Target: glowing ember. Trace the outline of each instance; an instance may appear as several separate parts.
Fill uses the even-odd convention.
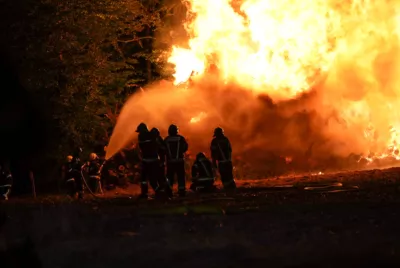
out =
[[[292,157],[285,157],[285,162],[288,164],[290,164],[292,161],[293,160]]]
[[[318,173],[313,173],[310,175],[315,176],[324,175],[324,173],[322,172],[316,172]]]
[[[198,116],[194,117],[191,118],[190,123],[197,123],[199,122],[207,116],[207,114],[203,112],[201,112]]]
[[[397,125],[400,120],[400,114],[394,107],[400,107],[400,79],[397,75],[400,61],[400,1],[390,0],[279,0],[239,0],[235,1],[227,0],[188,0],[191,20],[185,24],[190,38],[187,48],[174,47],[169,61],[176,65],[175,84],[187,81],[193,72],[202,75],[211,63],[217,66],[222,81],[236,83],[257,93],[267,94],[275,101],[283,101],[291,99],[318,86],[323,94],[320,105],[321,109],[338,111],[345,127],[351,129],[353,137],[362,137],[371,143],[370,148],[365,148],[364,153],[369,156],[372,150],[375,156],[369,159],[391,156],[400,159],[398,145],[400,141]],[[195,116],[190,122],[195,123],[202,119]],[[329,129],[337,135],[341,135],[339,129]]]

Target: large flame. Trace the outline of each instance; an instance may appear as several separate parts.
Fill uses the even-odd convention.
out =
[[[263,175],[305,168],[321,171],[327,168],[347,168],[362,155],[364,159],[385,164],[394,159],[399,159],[400,125],[400,79],[397,75],[399,66],[400,1],[379,0],[188,0],[188,13],[185,29],[190,37],[188,43],[174,46],[168,60],[175,65],[175,86],[170,83],[149,85],[142,93],[134,94],[127,102],[122,110],[107,149],[107,160],[136,137],[136,125],[144,121],[151,127],[156,125],[164,136],[169,124],[176,123],[188,139],[191,152],[208,151],[213,128],[219,125],[225,128],[234,148],[235,164],[241,163],[252,171],[259,168],[258,174]]]
[[[187,47],[174,47],[169,61],[176,65],[175,84],[187,81],[193,73],[202,75],[211,64],[217,66],[220,78],[225,82],[237,84],[258,94],[266,94],[276,102],[287,101],[316,88],[319,93],[319,114],[326,114],[335,111],[343,122],[341,130],[337,126],[327,124],[325,133],[335,133],[336,137],[343,135],[344,140],[351,135],[353,146],[371,158],[370,152],[375,153],[375,157],[393,156],[398,157],[398,144],[400,140],[397,129],[400,125],[400,76],[397,77],[399,58],[400,16],[400,1],[395,0],[227,0],[188,0],[190,20],[185,25],[190,38]],[[366,148],[357,148],[357,143],[364,147],[369,144]]]

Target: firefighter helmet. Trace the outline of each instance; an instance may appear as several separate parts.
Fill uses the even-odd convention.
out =
[[[73,155],[75,158],[79,158],[80,155],[83,151],[81,147],[77,147],[74,151]]]
[[[136,132],[138,133],[147,132],[148,130],[148,128],[146,124],[142,122],[143,123],[140,123],[137,127]]]
[[[91,161],[97,159],[98,157],[96,153],[91,153],[89,156],[89,158]]]
[[[178,126],[174,125],[176,124],[171,124],[168,129],[168,135],[172,136],[173,135],[177,135],[179,131]]]
[[[224,135],[224,130],[220,127],[216,127],[218,128],[215,128],[214,132],[213,137],[220,136]]]
[[[154,127],[155,128],[152,128],[150,132],[156,136],[159,136],[160,134],[160,133],[159,129]]]
[[[196,156],[196,160],[199,160],[207,158],[206,157],[204,153],[202,152],[198,153]]]
[[[67,157],[67,161],[68,163],[72,162],[73,158],[73,156],[72,155],[68,155]]]

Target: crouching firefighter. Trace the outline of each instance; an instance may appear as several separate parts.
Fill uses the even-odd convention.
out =
[[[198,153],[196,157],[196,159],[192,167],[192,183],[190,187],[191,191],[209,191],[213,189],[214,188],[214,184],[215,178],[213,170],[211,161],[206,157],[204,153]]]
[[[166,170],[167,179],[171,189],[172,189],[175,175],[177,176],[178,186],[178,192],[181,197],[185,195],[186,191],[186,187],[184,154],[188,151],[188,144],[185,138],[178,134],[178,127],[173,124],[169,126],[168,132],[168,136],[164,140],[166,146],[167,152],[167,172]]]
[[[225,136],[222,128],[218,127],[214,131],[213,139],[211,143],[211,153],[213,166],[214,168],[218,167],[218,169],[224,189],[236,189],[236,184],[233,177],[233,167],[231,159],[232,151],[231,145],[229,139]]]
[[[82,167],[87,169],[89,181],[88,179],[88,186],[92,192],[92,193],[96,194],[97,193],[103,193],[101,183],[101,175],[102,165],[99,158],[96,153],[91,153],[89,156],[89,162]]]
[[[82,178],[80,160],[78,156],[74,157],[68,154],[67,158],[67,162],[64,164],[63,169],[63,178],[65,179],[66,187],[67,187],[68,193],[71,197],[75,197],[78,192],[78,198],[83,198],[83,183]]]
[[[8,200],[10,192],[11,192],[12,184],[13,180],[12,175],[9,169],[4,165],[1,165],[0,163],[0,199],[4,200]]]
[[[141,157],[141,179],[140,177],[141,193],[139,197],[140,198],[148,199],[148,181],[156,194],[161,190],[158,184],[157,178],[159,175],[160,166],[159,151],[159,147],[155,136],[148,129],[147,125],[143,123],[140,123],[137,128],[136,132],[138,133],[138,140]]]

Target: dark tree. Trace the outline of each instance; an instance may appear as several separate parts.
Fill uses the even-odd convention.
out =
[[[69,1],[55,0],[0,1],[0,42],[15,67],[15,74],[9,63],[2,63],[2,72],[14,86],[3,86],[5,92],[10,93],[9,101],[3,101],[13,108],[2,105],[2,113],[8,109],[13,109],[12,116],[2,118],[2,126],[7,126],[8,132],[2,132],[3,141],[12,137],[19,141],[19,147],[29,152],[25,154],[10,143],[2,153],[6,158],[24,157],[39,171],[46,173],[41,176],[53,181],[58,171],[58,164],[77,146],[84,147],[86,155],[107,141],[109,130],[114,124],[119,111],[127,97],[148,83],[158,79],[170,79],[172,70],[166,61],[171,44],[175,42],[172,31],[178,25],[176,17],[178,12],[182,18],[185,9],[178,0],[171,1],[109,0],[87,1],[83,0]],[[22,91],[12,90],[6,89],[16,87]],[[17,100],[21,103],[17,105],[10,105]],[[17,129],[17,125],[24,128]],[[40,156],[35,154],[39,150]],[[26,89],[23,94],[22,87]]]

